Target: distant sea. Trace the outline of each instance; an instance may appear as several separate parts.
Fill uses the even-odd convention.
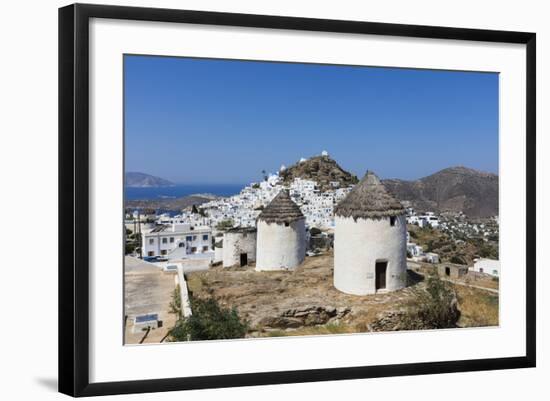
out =
[[[170,187],[125,187],[125,194],[126,200],[146,200],[173,199],[195,194],[211,194],[221,196],[231,196],[239,193],[246,184],[180,184]]]

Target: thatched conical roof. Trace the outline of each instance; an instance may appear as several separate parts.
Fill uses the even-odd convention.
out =
[[[334,214],[343,217],[353,217],[355,220],[359,218],[376,218],[388,216],[397,216],[405,213],[403,205],[388,192],[386,188],[379,179],[373,172],[368,171],[363,178],[335,208]]]
[[[269,223],[275,223],[279,224],[288,223],[305,218],[298,206],[290,197],[288,190],[282,189],[268,205],[266,206],[258,217],[258,219]]]

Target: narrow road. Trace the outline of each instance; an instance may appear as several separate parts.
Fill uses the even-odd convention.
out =
[[[445,281],[449,282],[453,284],[459,285],[476,289],[483,290],[487,291],[492,293],[499,294],[499,290],[497,289],[488,288],[474,285],[461,282],[442,278],[443,281]]]

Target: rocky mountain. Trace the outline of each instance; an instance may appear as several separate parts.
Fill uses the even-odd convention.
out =
[[[488,217],[498,215],[499,211],[499,188],[498,175],[479,171],[460,166],[445,169],[426,177],[413,181],[394,179],[382,180],[386,187],[402,202],[408,203],[418,211],[451,212],[462,212],[471,217]]]
[[[138,172],[126,172],[125,177],[125,186],[130,187],[162,187],[173,186],[174,184],[167,180],[161,178],[146,174]]]
[[[314,156],[309,159],[299,162],[287,168],[279,173],[285,183],[290,183],[293,179],[298,177],[304,179],[316,181],[323,191],[331,189],[331,182],[338,182],[340,187],[345,187],[356,184],[358,180],[356,176],[344,170],[338,165],[336,161],[327,156]]]

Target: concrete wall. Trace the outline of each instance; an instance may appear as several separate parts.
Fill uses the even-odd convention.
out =
[[[484,259],[483,258],[478,260],[474,264],[473,271],[480,273],[485,273],[497,277],[500,275],[500,260]]]
[[[444,264],[442,264],[438,266],[438,274],[442,277],[444,278],[457,279],[467,274],[469,269],[465,266],[459,266]],[[447,272],[448,270],[449,274],[447,276]]]
[[[187,285],[184,272],[182,267],[180,266],[178,270],[176,285],[179,284],[180,286],[181,308],[183,317],[188,317],[192,315],[192,311],[189,296]]]
[[[224,232],[223,247],[223,267],[228,267],[238,265],[240,265],[240,257],[241,253],[247,253],[248,262],[252,262],[256,260],[256,232]]]
[[[378,219],[359,219],[355,222],[353,218],[346,218],[335,216],[334,264],[334,284],[337,289],[346,293],[358,295],[372,294],[376,292],[375,281],[375,266],[377,261],[387,261],[386,280],[386,290],[396,290],[404,287],[406,283],[406,221],[404,216],[398,216],[394,226],[390,226],[390,218],[386,217]]]
[[[305,219],[300,219],[289,224],[288,227],[283,224],[279,224],[273,223],[269,224],[261,220],[258,221],[257,230],[257,248],[256,271],[293,269],[302,263],[305,257],[306,247]]]
[[[213,262],[215,263],[222,262],[223,258],[223,247],[215,247],[214,250],[214,258]]]

